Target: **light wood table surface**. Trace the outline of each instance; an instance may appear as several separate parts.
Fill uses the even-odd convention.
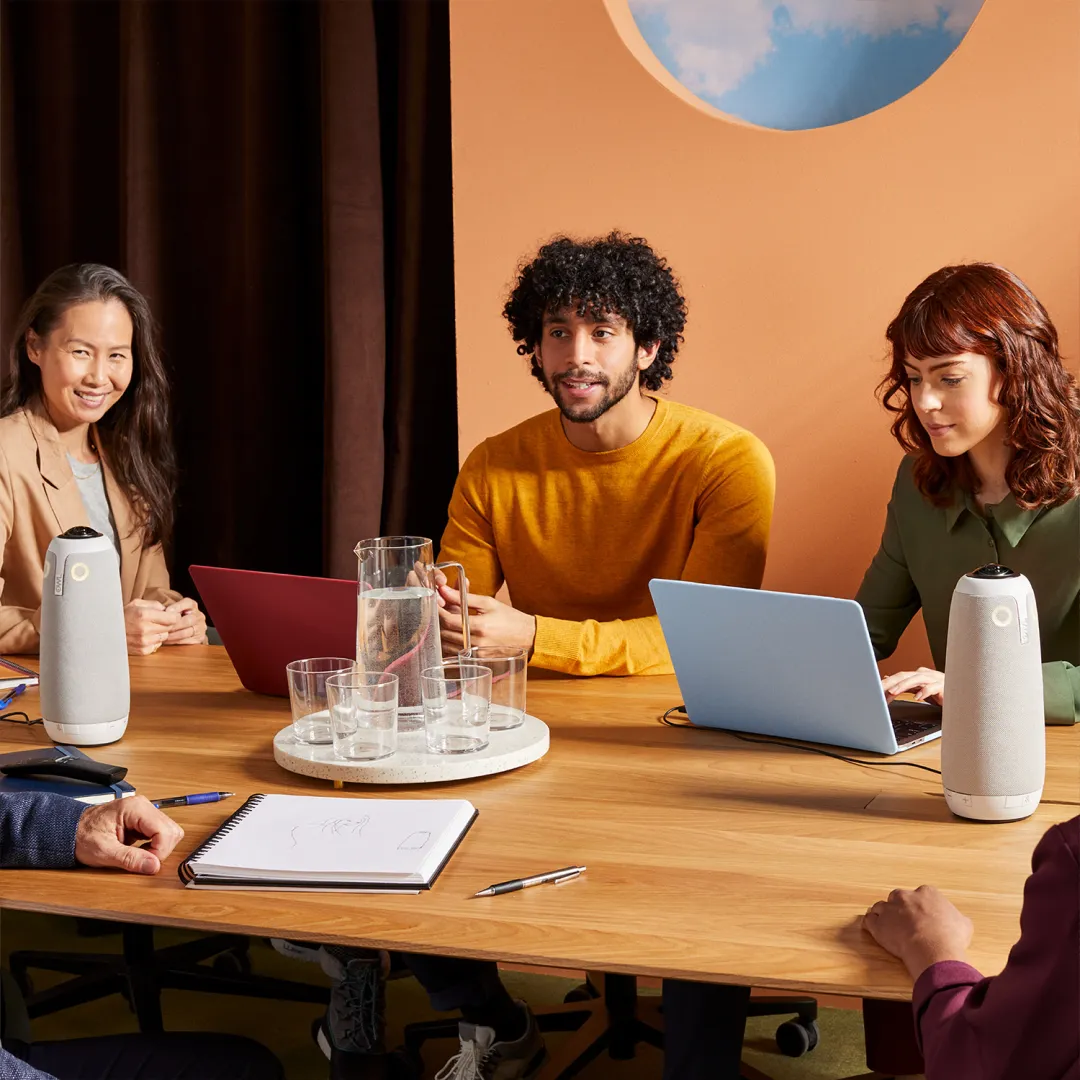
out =
[[[972,961],[986,974],[999,972],[1018,933],[1018,916],[1031,853],[1046,827],[1080,813],[1080,730],[1049,728],[1046,796],[1033,818],[993,826],[955,820],[945,807],[938,776],[908,768],[865,768],[786,748],[750,745],[724,733],[664,727],[656,718],[680,699],[673,676],[585,680],[530,672],[527,707],[551,727],[551,750],[543,760],[508,774],[452,784],[334,791],[329,783],[287,773],[273,762],[271,738],[289,720],[288,701],[253,695],[242,689],[222,648],[178,646],[132,662],[132,715],[125,738],[90,755],[129,768],[128,779],[150,798],[217,789],[237,791],[239,799],[169,811],[187,835],[156,878],[93,869],[0,872],[0,906],[25,910],[504,960],[508,962],[897,999],[910,997],[910,979],[859,927],[861,912],[895,886],[934,882],[975,921]],[[479,820],[432,890],[419,896],[185,891],[176,876],[176,864],[254,792],[468,798],[480,809]],[[589,868],[576,882],[473,900],[471,893],[496,881],[578,863]],[[0,723],[0,751],[47,744],[41,729]],[[904,754],[903,760],[938,766],[937,742]],[[29,692],[19,703],[33,716],[38,700]]]

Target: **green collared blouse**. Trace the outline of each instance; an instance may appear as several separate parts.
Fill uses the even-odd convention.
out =
[[[1037,603],[1043,663],[1046,723],[1074,724],[1080,716],[1080,497],[1058,507],[1029,510],[1019,509],[1011,495],[980,513],[973,499],[967,495],[945,508],[935,507],[916,489],[910,458],[905,458],[899,468],[888,508],[881,545],[865,575],[856,598],[864,610],[873,647],[878,660],[891,656],[903,631],[921,608],[935,667],[944,671],[949,611],[954,587],[961,576],[985,563],[997,562],[1025,575],[1032,584]]]

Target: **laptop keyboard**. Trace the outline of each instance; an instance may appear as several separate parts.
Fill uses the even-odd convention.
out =
[[[930,733],[940,728],[940,715],[936,718],[928,718],[924,720],[902,719],[893,719],[892,724],[898,744],[902,744]]]
[[[897,742],[901,746],[919,740],[941,729],[941,707],[931,703],[922,703],[904,699],[889,701],[888,709]]]

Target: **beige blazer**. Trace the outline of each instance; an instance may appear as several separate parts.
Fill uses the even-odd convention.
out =
[[[89,524],[85,506],[56,429],[39,407],[28,406],[0,419],[0,653],[38,653],[39,644],[44,556],[51,539],[73,527]],[[145,550],[142,544],[143,532],[133,522],[131,505],[102,454],[104,481],[120,544],[120,574],[124,605],[138,598],[170,603],[182,597],[170,589],[168,571],[160,544]]]

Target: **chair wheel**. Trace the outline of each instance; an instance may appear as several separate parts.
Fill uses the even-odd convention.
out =
[[[584,1002],[594,1000],[600,996],[596,989],[590,982],[586,982],[568,991],[564,997],[564,1003],[568,1004],[576,1002]]]
[[[780,1052],[786,1056],[794,1058],[799,1057],[815,1048],[819,1041],[820,1032],[816,1021],[811,1021],[807,1023],[797,1020],[792,1020],[779,1025],[775,1034],[775,1041]]]
[[[248,976],[252,973],[252,966],[250,958],[246,950],[231,949],[217,955],[212,962],[212,969],[220,974]]]

